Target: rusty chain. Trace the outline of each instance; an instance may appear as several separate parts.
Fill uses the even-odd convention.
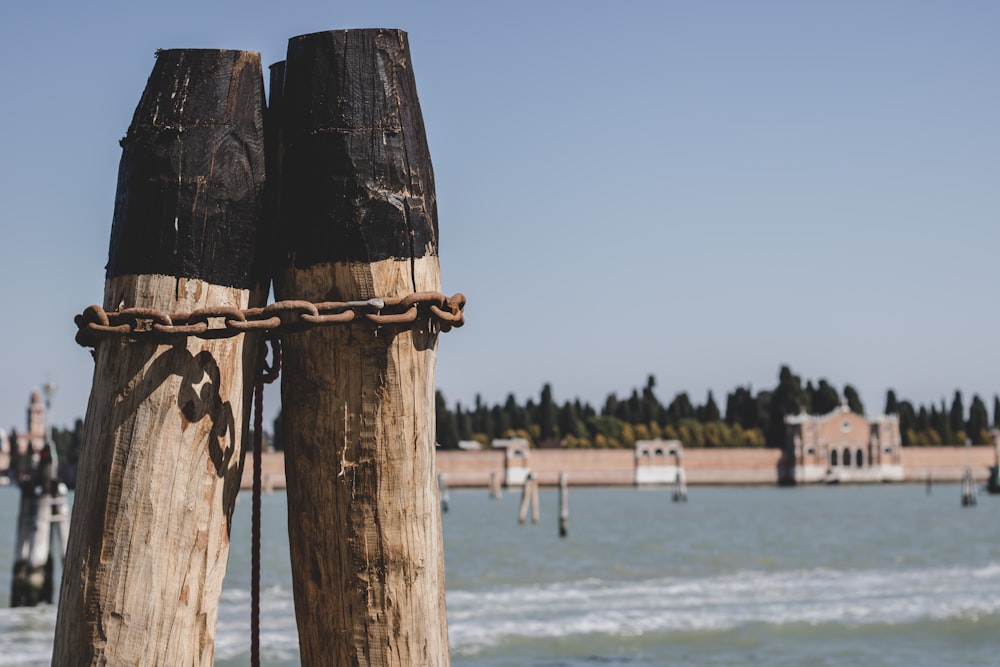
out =
[[[407,327],[425,321],[445,332],[464,324],[463,310],[467,300],[460,292],[448,298],[440,292],[414,292],[406,296],[341,302],[332,301],[315,303],[299,300],[279,301],[261,308],[207,307],[189,313],[179,312],[171,313],[149,308],[127,308],[109,312],[97,305],[90,306],[74,318],[78,328],[75,341],[83,347],[95,347],[100,340],[112,337],[125,337],[136,340],[168,341],[190,336],[206,339],[228,338],[250,331],[264,332],[270,337],[317,327],[354,322],[365,322],[375,327]]]

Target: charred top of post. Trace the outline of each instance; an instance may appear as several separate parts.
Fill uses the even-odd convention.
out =
[[[433,174],[405,32],[397,30],[368,29],[324,32],[300,36],[289,41],[280,100],[281,148],[280,227],[284,242],[282,263],[302,268],[328,262],[347,261],[372,262],[390,258],[409,259],[437,254],[437,214]]]
[[[108,279],[123,275],[157,274],[199,279],[214,284],[250,289],[267,279],[263,252],[257,252],[265,182],[263,81],[259,54],[243,51],[196,49],[159,50],[154,67],[125,138],[120,166],[107,272]]]

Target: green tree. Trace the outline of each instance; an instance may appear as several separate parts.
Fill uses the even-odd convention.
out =
[[[542,388],[538,409],[539,417],[538,422],[540,429],[540,439],[544,441],[557,438],[559,434],[558,429],[558,409],[552,397],[552,392],[551,385],[547,383]]]
[[[581,421],[575,404],[567,401],[559,410],[558,421],[558,425],[559,433],[564,437],[572,436],[576,438],[586,437],[586,427]]]
[[[519,405],[518,404],[513,394],[508,394],[503,410],[506,415],[511,428],[516,430],[527,429],[529,423],[526,408]]]
[[[814,394],[810,412],[813,414],[826,414],[833,411],[840,405],[841,401],[839,393],[834,386],[830,385],[826,379],[820,379],[818,386]]]
[[[986,405],[979,396],[974,394],[970,406],[969,413],[969,417],[965,427],[965,431],[968,437],[976,444],[989,444],[990,438],[988,431],[989,429],[989,420]]]
[[[899,414],[899,404],[894,390],[890,388],[887,390],[885,406],[883,413],[886,415]]]
[[[758,417],[758,408],[750,387],[737,386],[732,393],[727,394],[725,420],[728,425],[732,426],[738,424],[744,429],[751,429],[759,426]]]
[[[707,423],[721,421],[721,415],[718,407],[714,399],[713,393],[710,389],[707,394],[706,402],[704,406],[701,410],[700,421]]]
[[[695,416],[695,411],[686,392],[681,392],[676,395],[667,408],[667,416],[670,423],[676,424],[685,419],[693,419]]]
[[[459,438],[457,423],[454,413],[448,409],[445,399],[441,391],[439,389],[435,394],[436,436],[436,443],[445,449],[457,449]]]
[[[1000,429],[1000,396],[995,394],[993,404],[993,428],[997,428]]]
[[[54,426],[51,430],[51,437],[60,465],[76,466],[79,460],[79,456],[83,440],[83,420],[78,418],[75,422],[73,429],[60,429]]]
[[[646,424],[658,420],[660,414],[663,408],[654,392],[656,381],[654,375],[650,374],[647,379],[646,385],[642,392],[641,421]]]
[[[908,401],[904,400],[897,403],[896,413],[899,419],[899,426],[903,445],[907,447],[910,443],[908,434],[912,432],[916,429],[916,418],[913,405]]]
[[[806,407],[806,397],[801,385],[801,379],[792,373],[788,366],[782,366],[779,372],[779,382],[771,396],[767,436],[768,447],[781,448],[784,444],[786,430],[784,420],[786,416],[801,413]]]
[[[272,423],[273,434],[272,435],[272,448],[276,451],[284,451],[285,447],[285,438],[282,419],[282,412],[280,408]]]
[[[944,399],[942,398],[939,411],[932,405],[930,417],[932,429],[937,433],[941,444],[951,445],[955,444],[955,435],[950,424],[950,416]]]
[[[856,389],[852,385],[848,384],[844,386],[844,399],[846,402],[850,411],[859,415],[864,415],[864,407],[860,397]]]
[[[956,433],[964,430],[965,420],[965,412],[961,392],[956,389],[954,395],[949,415],[949,425],[952,432]]]

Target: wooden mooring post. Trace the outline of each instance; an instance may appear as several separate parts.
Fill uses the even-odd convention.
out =
[[[215,340],[189,337],[171,344],[106,337],[94,345],[95,371],[88,408],[54,644],[53,665],[166,666],[212,664],[219,597],[228,554],[230,521],[240,483],[241,454],[249,417],[249,397],[258,354],[255,334]],[[256,231],[261,218],[264,178],[262,73],[258,54],[241,51],[161,50],[124,141],[105,282],[104,311],[136,307],[188,313],[206,307],[248,308],[263,305],[265,281],[255,261]]]
[[[440,515],[435,484],[434,368],[438,330],[430,321],[377,329],[361,321],[340,326],[304,331],[284,338],[282,396],[292,577],[302,665],[440,666],[449,664]],[[275,276],[276,299],[348,301],[398,297],[440,289],[435,185],[404,31],[374,29],[337,31],[300,36],[289,41],[282,89],[272,88],[272,108],[280,107],[278,241],[283,251]]]
[[[502,496],[502,483],[500,474],[496,472],[491,472],[489,479],[489,495],[491,499],[500,499]]]
[[[567,473],[563,472],[559,474],[559,536],[564,539],[568,534],[568,520],[569,516],[568,499],[568,478]]]
[[[442,513],[448,512],[450,498],[447,477],[444,473],[438,474],[438,484],[441,509]]]
[[[525,524],[530,509],[533,524],[537,524],[540,519],[540,513],[538,497],[538,484],[537,477],[534,472],[528,472],[522,487],[522,496],[519,511],[519,523]]]
[[[20,498],[10,602],[11,607],[34,606],[40,603],[52,603],[54,588],[54,565],[57,552],[64,567],[68,524],[67,488],[57,480],[57,468],[51,454],[50,445],[46,444],[40,453],[39,465],[18,479]]]

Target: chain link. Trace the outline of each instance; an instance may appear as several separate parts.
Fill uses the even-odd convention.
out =
[[[95,347],[102,339],[119,336],[137,340],[169,341],[190,336],[206,339],[229,338],[248,331],[264,331],[271,337],[318,327],[355,322],[365,322],[376,327],[408,327],[418,322],[427,322],[445,332],[464,324],[465,296],[459,293],[447,298],[443,293],[424,291],[400,297],[376,298],[362,301],[330,302],[313,302],[298,300],[279,301],[261,308],[209,307],[186,313],[181,312],[171,313],[149,308],[130,308],[109,312],[97,305],[91,305],[73,319],[78,327],[76,342],[83,347]]]

